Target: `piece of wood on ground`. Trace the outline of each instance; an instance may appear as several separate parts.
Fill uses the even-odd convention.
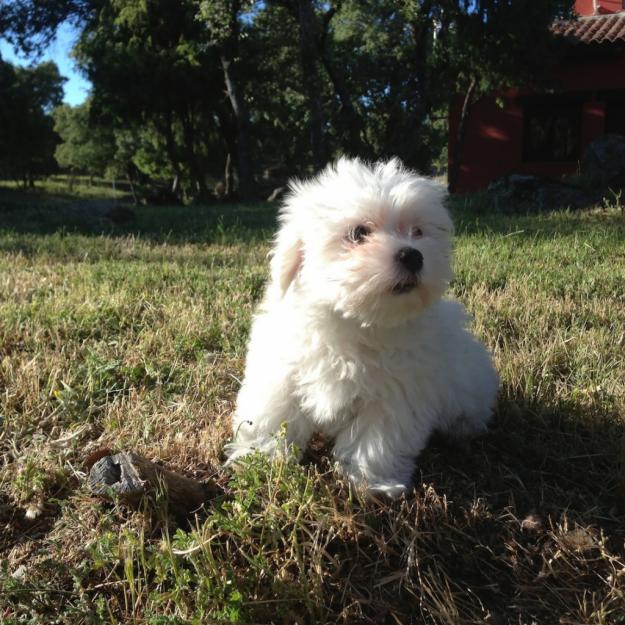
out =
[[[138,506],[144,496],[160,492],[165,492],[170,512],[176,514],[188,514],[200,508],[214,493],[215,489],[206,484],[170,471],[133,452],[121,452],[101,457],[90,467],[88,479],[90,489],[94,494],[108,498],[119,497],[123,502],[133,506]]]

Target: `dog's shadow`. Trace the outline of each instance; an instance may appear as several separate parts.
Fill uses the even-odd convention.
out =
[[[564,418],[549,414],[549,410],[524,410],[513,404],[502,407],[488,432],[462,445],[441,435],[435,435],[419,459],[415,479],[419,483],[429,483],[458,500],[481,498],[494,508],[513,507],[519,516],[531,514],[557,515],[564,511],[586,522],[621,524],[625,510],[625,480],[623,460],[625,425],[614,416],[606,416],[590,425],[580,425],[574,417]]]
[[[494,511],[511,511],[519,518],[538,514],[543,518],[559,518],[564,514],[576,522],[595,525],[609,532],[625,530],[625,425],[617,415],[606,415],[582,426],[574,414],[564,417],[548,407],[520,405],[510,401],[502,401],[493,422],[486,433],[475,438],[462,440],[435,433],[416,461],[413,483],[416,492],[430,486],[456,504],[469,509],[478,499]],[[328,441],[319,438],[305,455],[304,461],[316,464],[331,453]]]
[[[574,409],[567,415],[548,407],[502,400],[492,426],[484,435],[461,442],[436,434],[417,460],[413,491],[398,501],[358,501],[359,513],[375,537],[370,553],[372,559],[382,543],[392,568],[403,572],[407,593],[397,588],[381,592],[380,600],[390,601],[399,612],[399,622],[418,622],[427,613],[437,622],[510,624],[524,622],[555,623],[599,622],[585,617],[590,609],[612,611],[622,600],[622,575],[625,559],[625,426],[615,413],[588,420]],[[315,464],[330,451],[327,445],[310,450],[306,457]],[[360,544],[340,546],[351,557],[365,547]],[[362,588],[368,587],[363,575]]]

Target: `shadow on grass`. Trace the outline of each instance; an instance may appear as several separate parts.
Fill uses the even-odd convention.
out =
[[[559,413],[550,406],[524,406],[504,399],[489,433],[459,446],[438,434],[419,457],[414,477],[415,492],[401,502],[365,504],[362,511],[367,527],[360,532],[370,537],[335,547],[345,561],[379,561],[379,569],[394,572],[402,581],[393,587],[386,575],[374,582],[351,569],[345,583],[353,587],[352,593],[370,597],[372,606],[395,619],[378,622],[471,623],[620,623],[625,571],[625,425],[613,414],[595,420],[591,427],[581,427],[577,418]],[[308,456],[308,461],[322,467],[330,448],[325,444]],[[606,620],[591,617],[603,612]]]
[[[431,487],[448,501],[454,521],[441,529],[439,556],[444,563],[443,569],[457,588],[469,588],[473,596],[459,592],[456,600],[470,612],[478,613],[478,604],[486,606],[496,622],[522,622],[516,619],[538,618],[538,622],[574,622],[573,612],[590,620],[590,613],[604,610],[607,616],[618,603],[624,587],[614,579],[622,574],[625,555],[625,468],[624,459],[625,427],[617,415],[601,417],[590,426],[580,427],[578,419],[555,414],[550,407],[521,408],[515,403],[500,405],[499,415],[488,434],[461,448],[451,447],[449,442],[437,435],[419,459],[416,480],[424,488]],[[594,598],[583,608],[589,596]]]
[[[469,507],[479,498],[494,512],[507,510],[520,519],[536,514],[546,521],[566,513],[575,522],[592,524],[614,534],[621,549],[625,549],[625,426],[619,413],[598,415],[592,420],[581,418],[585,411],[583,405],[574,406],[568,415],[551,406],[521,406],[521,401],[500,400],[498,412],[485,435],[472,439],[456,440],[436,432],[417,460],[413,480],[416,489],[428,484],[457,505]],[[331,457],[331,443],[319,438],[305,457],[305,461],[317,464],[322,457]]]
[[[110,198],[80,197],[70,194],[0,188],[0,230],[21,234],[49,235],[56,233],[117,237],[134,236],[155,242],[213,242],[217,240],[240,242],[266,240],[276,228],[276,216],[279,204],[262,202],[245,204],[224,203],[184,206],[132,206],[127,202]],[[614,211],[587,211],[583,210],[540,213],[500,213],[476,196],[476,201],[469,201],[465,198],[451,198],[450,205],[458,235],[492,235],[513,236],[519,239],[550,239],[556,236],[573,236],[585,232],[608,228],[625,236],[625,213]],[[135,216],[126,223],[117,223],[107,218],[101,203],[128,207]]]
[[[419,483],[431,483],[458,502],[481,498],[495,509],[512,511],[521,519],[529,515],[540,515],[544,520],[566,512],[572,520],[615,531],[625,538],[625,426],[616,415],[599,417],[591,426],[581,425],[576,418],[559,416],[550,409],[522,409],[514,402],[500,407],[498,416],[487,435],[471,441],[465,446],[459,446],[439,435],[434,436],[419,460],[416,478]]]
[[[249,242],[267,239],[275,229],[277,205],[266,203],[234,204],[220,203],[205,205],[175,206],[134,206],[108,198],[82,198],[59,194],[47,194],[0,188],[0,230],[14,235],[81,235],[90,237],[103,235],[111,238],[132,236],[156,243],[207,243],[215,242],[234,243]],[[128,209],[123,223],[116,223],[115,217],[109,216],[109,209],[118,205]]]
[[[135,563],[134,576],[160,574],[159,593],[174,590],[183,570],[188,610],[203,595],[207,577],[216,565],[244,600],[238,622],[257,623],[443,624],[448,625],[578,624],[615,625],[623,622],[625,512],[619,461],[625,428],[612,420],[597,421],[592,431],[580,428],[548,406],[522,406],[504,401],[489,433],[458,449],[437,436],[419,458],[414,493],[399,502],[354,502],[326,459],[327,446],[313,447],[304,462],[310,466],[281,471],[279,480],[268,467],[239,473],[239,486],[209,507],[209,525],[195,519],[188,529],[199,529],[172,563],[164,559],[161,532],[168,532],[168,543],[184,535],[168,524],[151,526],[152,543],[144,547],[144,571]],[[104,584],[96,577],[90,583],[107,588],[107,603],[118,606],[121,621],[124,615],[124,588],[129,586],[117,556],[110,556],[111,577]],[[59,584],[53,579],[43,609],[52,613],[60,600],[54,593]],[[115,522],[125,526],[129,513],[118,509]],[[206,559],[198,546],[203,538],[211,546]]]

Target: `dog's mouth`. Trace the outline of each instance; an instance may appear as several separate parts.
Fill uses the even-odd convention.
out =
[[[399,295],[407,293],[415,289],[418,285],[418,280],[415,278],[403,281],[398,283],[393,286],[392,290],[393,294]]]

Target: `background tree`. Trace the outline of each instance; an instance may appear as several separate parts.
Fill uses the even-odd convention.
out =
[[[25,186],[33,186],[35,176],[49,173],[54,170],[56,164],[53,157],[58,138],[53,129],[53,121],[50,113],[53,107],[60,104],[63,92],[62,87],[64,80],[60,75],[57,66],[50,61],[31,68],[16,67],[0,59],[0,171],[5,176],[21,180]]]
[[[93,84],[93,104],[95,116],[117,128],[141,125],[149,128],[162,137],[164,150],[176,179],[185,185],[189,194],[204,197],[208,195],[207,172],[224,161],[223,149],[206,145],[206,138],[212,135],[217,125],[216,110],[224,94],[214,88],[220,75],[215,52],[202,44],[202,26],[197,19],[197,3],[163,0],[138,4],[132,0],[116,0],[100,11],[98,19],[85,28],[76,52],[79,63]]]
[[[543,81],[547,75],[549,66],[555,64],[560,56],[560,42],[551,35],[550,27],[556,18],[572,18],[573,1],[567,0],[545,0],[539,3],[528,0],[477,0],[468,8],[464,2],[450,2],[441,13],[439,19],[443,25],[440,34],[435,63],[439,70],[438,74],[461,98],[461,113],[457,136],[452,138],[451,166],[448,174],[449,188],[454,191],[460,169],[465,132],[472,104],[482,96],[498,92],[510,86],[527,85]]]
[[[228,122],[223,111],[221,118],[221,127],[228,150],[228,161],[235,157],[239,183],[239,193],[242,199],[248,199],[254,195],[254,179],[252,149],[252,134],[249,110],[240,76],[239,64],[241,31],[242,29],[241,16],[244,11],[252,8],[252,3],[241,0],[203,0],[200,4],[198,17],[205,21],[208,37],[208,45],[217,50],[224,78],[224,82],[234,120],[234,124]],[[232,136],[231,128],[235,128],[235,136]]]
[[[133,137],[124,143],[123,158],[158,183],[166,180],[189,197],[206,196],[223,182],[227,195],[247,198],[266,190],[289,174],[308,174],[341,152],[373,159],[397,155],[408,165],[426,172],[444,159],[447,142],[446,119],[449,105],[460,97],[462,114],[457,137],[452,142],[452,166],[449,176],[452,189],[461,162],[463,137],[472,104],[479,97],[540,76],[547,59],[556,59],[549,27],[555,18],[570,16],[571,0],[330,0],[145,0],[17,0],[1,10],[0,19],[16,42],[29,49],[49,40],[60,23],[69,20],[80,29],[75,55],[93,86],[91,117],[112,129],[116,137]],[[138,150],[132,156],[127,153],[131,144]]]
[[[61,139],[61,143],[56,148],[55,157],[59,165],[75,173],[85,173],[91,177],[104,175],[107,169],[114,159],[116,148],[113,130],[109,127],[94,124],[90,122],[90,102],[88,101],[81,105],[73,107],[66,105],[61,105],[53,111],[54,129]]]

